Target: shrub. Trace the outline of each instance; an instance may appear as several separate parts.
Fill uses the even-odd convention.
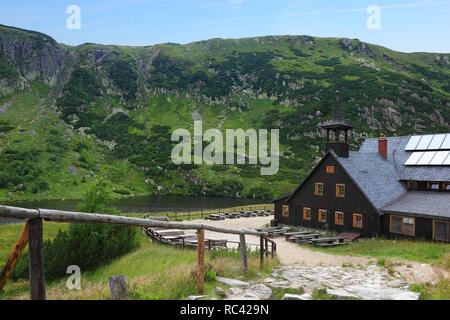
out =
[[[207,270],[205,273],[205,281],[210,282],[212,282],[216,280],[216,276],[217,276],[216,272],[213,270]]]
[[[45,241],[44,246],[45,274],[47,279],[52,280],[66,275],[66,270],[69,265],[78,265],[82,271],[88,271],[108,262],[115,258],[125,254],[137,247],[136,232],[135,228],[103,224],[71,224],[67,231],[60,231],[54,239]],[[84,200],[80,207],[81,211],[90,212],[106,212],[113,213],[116,211],[107,207],[108,197],[104,183],[100,182],[86,192]],[[13,279],[28,278],[28,261],[26,253],[18,264],[13,275]]]
[[[128,60],[118,60],[110,66],[109,71],[109,75],[117,87],[124,92],[125,97],[127,100],[135,98],[138,87],[137,84],[137,79],[138,77],[136,69],[132,61]]]

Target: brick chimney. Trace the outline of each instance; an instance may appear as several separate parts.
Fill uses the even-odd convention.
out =
[[[388,145],[388,139],[384,136],[380,136],[378,140],[378,153],[385,159],[387,159]]]

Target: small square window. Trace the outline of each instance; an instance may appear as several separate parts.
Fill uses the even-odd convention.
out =
[[[303,219],[306,220],[311,220],[311,208],[309,208],[305,207],[303,210]]]
[[[339,211],[336,211],[335,214],[335,224],[338,225],[344,225],[344,213]]]
[[[361,214],[354,213],[353,216],[353,227],[356,228],[363,228],[363,215]]]
[[[315,189],[314,194],[317,196],[323,196],[323,190],[324,188],[323,183],[315,183]]]
[[[319,209],[318,212],[318,221],[324,223],[328,222],[327,221],[327,210],[321,209]]]
[[[345,184],[336,184],[336,197],[343,198],[345,197]]]
[[[289,217],[289,206],[287,205],[283,205],[282,208],[282,217]]]
[[[429,182],[428,185],[428,190],[435,191],[439,191],[440,189],[440,187],[439,182]]]
[[[444,191],[450,191],[450,183],[444,183],[443,187]]]
[[[329,174],[334,174],[335,170],[335,167],[331,165],[327,166],[326,167],[326,173]]]

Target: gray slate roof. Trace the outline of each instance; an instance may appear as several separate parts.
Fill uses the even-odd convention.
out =
[[[383,211],[389,213],[406,213],[427,217],[439,217],[450,218],[450,193],[436,192],[417,191],[413,192],[408,192],[392,203],[382,208]]]
[[[338,157],[333,151],[329,152],[342,166],[367,197],[380,214],[396,212],[397,213],[450,218],[450,193],[424,192],[408,192],[401,181],[413,180],[422,181],[450,181],[450,166],[403,166],[411,153],[404,150],[411,136],[403,136],[401,137],[388,137],[388,158],[384,159],[378,154],[378,138],[369,138],[365,140],[358,151],[351,151],[348,158]]]
[[[393,200],[397,198],[406,192],[404,185],[397,180],[397,173],[392,163],[385,160],[377,153],[372,153],[350,152],[349,157],[347,158],[337,158],[338,161],[344,168],[376,208],[379,209]]]
[[[378,138],[370,138],[365,140],[358,152],[350,152],[349,158],[338,158],[339,162],[343,165],[374,205],[383,212],[394,212],[446,217],[450,217],[450,193],[418,192],[408,192],[400,181],[412,180],[423,181],[450,181],[450,167],[446,166],[403,166],[411,153],[404,150],[411,136],[404,136],[400,137],[388,137],[388,156],[385,161],[378,153]]]
[[[412,153],[404,150],[411,136],[403,136],[401,137],[388,137],[388,157],[387,161],[393,165],[397,171],[398,179],[403,180],[432,181],[450,181],[450,167],[446,166],[404,166],[404,164]],[[364,153],[378,153],[378,138],[371,138],[365,140],[360,149],[359,152]]]

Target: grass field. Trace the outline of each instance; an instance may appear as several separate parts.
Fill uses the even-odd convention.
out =
[[[378,239],[369,239],[367,240],[357,241],[349,245],[329,248],[321,248],[313,246],[307,246],[311,249],[333,254],[358,256],[375,257],[380,259],[385,258],[396,258],[415,261],[423,263],[428,263],[437,265],[446,268],[450,270],[450,244],[421,241],[395,240]]]
[[[152,244],[140,233],[138,233],[140,244],[138,249],[90,272],[82,273],[82,290],[68,290],[65,285],[66,279],[47,283],[48,299],[109,299],[108,276],[121,274],[126,275],[129,281],[132,299],[182,299],[188,296],[197,294],[196,289],[195,271],[196,267],[196,251],[179,249]],[[390,259],[402,259],[432,264],[450,272],[450,244],[416,241],[375,239],[354,242],[347,246],[323,249],[307,246],[308,249],[321,251],[332,254],[374,257],[378,258],[379,263],[387,266]],[[239,258],[239,254],[234,252],[217,252],[206,256],[207,278],[205,289],[207,294],[213,295],[213,288],[222,286],[213,279],[215,275],[237,278],[250,279],[260,278],[268,275],[273,267],[279,263],[276,259],[268,262],[264,269],[260,271],[258,257],[250,254],[249,261],[249,273],[243,277]],[[0,267],[4,264],[11,248],[21,233],[23,225],[0,225]],[[426,284],[412,285],[412,289],[421,293],[422,299],[450,299],[450,280],[443,280],[434,287]],[[22,281],[14,282],[10,281],[0,295],[0,299],[28,299],[28,281]],[[44,235],[46,239],[54,237],[60,229],[66,229],[68,224],[45,222],[44,227]]]
[[[197,294],[196,283],[196,268],[197,254],[195,250],[183,250],[151,243],[140,231],[138,235],[140,244],[138,249],[96,269],[95,271],[82,273],[81,278],[82,290],[70,290],[66,288],[66,279],[46,283],[48,299],[109,299],[109,293],[108,280],[109,276],[123,274],[129,280],[131,299],[181,299]],[[249,272],[243,276],[238,252],[217,252],[212,255],[208,253],[206,257],[206,274],[205,293],[213,295],[213,288],[222,286],[214,280],[216,275],[245,279],[253,279],[268,275],[273,267],[279,263],[277,259],[267,261],[265,267],[260,271],[258,256],[253,254],[249,256]],[[5,225],[0,227],[1,249],[0,254],[0,265],[3,265],[7,258],[10,250],[19,236],[24,225]],[[4,290],[0,295],[0,299],[28,299],[28,281],[9,281]],[[45,238],[51,238],[62,228],[67,228],[67,224],[45,223],[44,228]]]

